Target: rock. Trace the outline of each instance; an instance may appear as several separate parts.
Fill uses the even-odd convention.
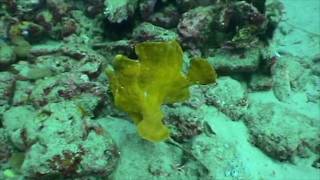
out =
[[[5,17],[6,16],[1,16],[0,19],[0,44],[4,43],[7,39],[8,41],[8,32],[7,32],[9,28],[10,24],[8,21],[10,20]],[[0,9],[3,10],[3,9],[4,8]],[[4,6],[6,6],[5,4]]]
[[[244,117],[246,123],[248,127],[251,138],[251,142],[269,156],[280,161],[291,160],[296,156],[303,157],[308,157],[308,149],[318,154],[319,152],[316,147],[320,145],[320,128],[315,119],[312,119],[304,115],[282,106],[280,104],[270,103],[252,103],[247,114]]]
[[[272,36],[274,31],[277,27],[282,18],[282,17],[284,13],[284,6],[282,2],[278,0],[267,0],[265,6],[265,14],[268,20],[269,21],[267,26],[268,26],[269,35]]]
[[[104,14],[109,21],[113,23],[120,23],[127,20],[129,17],[133,16],[138,5],[138,0],[108,0],[104,2],[105,7]]]
[[[79,62],[75,63],[75,66],[71,68],[74,69],[75,72],[79,72],[84,73],[90,76],[94,76],[100,73],[100,69],[101,65],[105,60],[105,58],[101,55],[87,46],[73,45],[71,43],[63,46],[61,50],[62,50],[62,53],[66,56],[68,56],[76,60],[80,60]]]
[[[218,72],[225,73],[230,73],[251,72],[255,72],[258,68],[260,60],[260,49],[256,47],[257,48],[252,48],[246,51],[241,55],[231,54],[225,51],[221,50],[214,54],[214,56],[208,57],[208,59],[209,63],[213,65],[213,66]]]
[[[177,39],[177,35],[175,32],[159,27],[154,25],[150,23],[143,23],[139,25],[133,30],[132,36],[134,40],[141,42],[146,41],[164,41],[175,40]]]
[[[288,68],[287,69],[286,63],[279,62],[278,64],[277,62],[273,70],[273,92],[276,98],[280,101],[287,101],[292,93],[291,90],[290,84],[290,80]]]
[[[175,6],[171,5],[169,5],[165,7],[160,11],[155,13],[148,17],[146,20],[157,26],[159,26],[165,28],[175,28],[177,25],[179,21],[180,17],[180,15]]]
[[[4,113],[4,127],[10,138],[11,142],[25,152],[25,156],[20,171],[24,177],[33,179],[34,178],[47,179],[51,177],[58,177],[62,178],[73,177],[83,177],[92,175],[105,177],[111,174],[114,170],[118,162],[119,154],[116,146],[108,133],[90,119],[80,107],[79,104],[72,101],[66,101],[59,103],[51,103],[36,111],[29,106],[14,107]]]
[[[14,97],[15,79],[15,75],[12,74],[8,72],[0,72],[0,114],[2,113],[11,102],[13,95]]]
[[[233,120],[239,120],[244,114],[247,108],[248,102],[246,89],[237,81],[229,77],[221,77],[223,78],[219,78],[216,85],[209,85],[205,93],[206,101],[207,105],[212,105],[214,106],[228,116]]]
[[[261,91],[270,90],[272,88],[273,82],[271,77],[267,75],[260,73],[256,74],[253,74],[250,80],[249,85],[250,89],[253,91]]]
[[[311,81],[305,85],[305,87],[304,91],[306,94],[308,102],[312,102],[318,104],[320,103],[320,77],[318,76],[310,76],[308,80]]]
[[[265,34],[267,22],[265,15],[258,10],[252,3],[248,3],[245,1],[234,1],[226,2],[224,1],[212,2],[208,1],[200,1],[203,3],[208,5],[204,6],[197,6],[194,8],[189,10],[183,14],[178,26],[178,32],[183,43],[187,47],[193,50],[200,49],[202,53],[209,54],[212,49],[220,47],[231,52],[243,52],[251,48],[255,49],[260,40],[260,36]]]
[[[61,48],[61,53],[62,51],[63,55],[70,57],[76,60],[80,60],[86,57],[90,54],[94,54],[94,51],[90,49],[87,45],[80,44],[76,44],[72,42],[71,42],[64,44]]]
[[[18,39],[20,40],[16,40],[12,43],[16,46],[14,46],[14,51],[17,57],[20,58],[24,59],[28,57],[30,54],[31,48],[32,48],[31,44],[27,41],[21,38]]]
[[[191,49],[196,49],[204,46],[208,43],[209,43],[210,38],[212,40],[213,31],[214,29],[213,24],[216,17],[216,8],[213,6],[209,6],[205,7],[198,7],[190,10],[184,13],[178,25],[178,32],[182,42],[184,46],[188,47]]]
[[[177,4],[177,5],[181,11],[185,11],[184,12],[190,9],[195,8],[201,6],[207,6],[211,4],[216,3],[216,1],[214,0],[175,0]]]
[[[312,72],[313,74],[319,76],[320,78],[320,53],[316,55],[312,58],[312,64],[313,62],[312,68],[311,66]]]
[[[10,46],[4,43],[3,44],[0,40],[0,66],[5,65],[9,65],[15,62],[16,58],[15,52],[13,47]]]
[[[261,55],[260,59],[259,72],[265,74],[271,74],[271,70],[274,65],[277,61],[281,55],[278,52],[274,46],[275,45],[271,45],[266,47],[265,47],[261,49]]]
[[[222,29],[224,33],[231,33],[227,39],[227,40],[219,44],[222,48],[227,49],[232,52],[240,51],[244,51],[250,48],[255,48],[258,43],[263,35],[264,35],[266,31],[267,19],[264,14],[261,13],[254,5],[252,1],[248,2],[244,1],[234,1],[224,5],[224,9],[221,12],[218,19],[219,19],[218,23],[220,28]],[[258,2],[261,3],[262,1]]]
[[[100,18],[91,19],[86,16],[82,10],[74,10],[70,12],[73,20],[76,22],[77,28],[78,26],[75,36],[76,37],[83,41],[82,42],[83,46],[88,46],[88,44],[92,42],[100,41],[104,38],[102,37],[105,32],[105,29],[101,28],[102,25],[100,24],[102,23]],[[95,2],[90,0],[90,3]],[[96,0],[99,1],[103,1],[101,0]],[[98,3],[102,3],[104,2],[100,2]],[[94,5],[98,5],[100,4],[96,4]],[[71,42],[69,45],[72,44]]]
[[[299,61],[300,61],[299,58],[291,56],[282,56],[282,57],[278,59],[272,68],[273,90],[275,97],[280,101],[285,101],[289,100],[292,93],[292,90],[298,90],[302,88],[306,85],[307,80],[306,73],[308,73]]]
[[[239,31],[236,29],[240,29],[244,27],[253,26],[261,33],[263,33],[265,29],[266,21],[266,19],[263,13],[264,12],[259,11],[257,7],[254,6],[264,1],[265,0],[261,0],[261,1],[256,3],[249,0],[245,1],[235,1],[225,5],[224,4],[225,8],[222,12],[222,16],[221,19],[223,23],[224,27],[233,29],[231,30],[234,31]],[[260,9],[264,8],[264,3],[262,3],[262,5]],[[244,35],[243,33],[242,36]]]
[[[25,12],[29,12],[33,10],[34,10],[41,5],[43,5],[41,0],[32,0],[28,1],[18,0],[16,1],[18,8],[19,6],[19,9]]]
[[[1,146],[0,151],[0,163],[3,164],[7,162],[12,153],[12,149],[13,149],[10,144],[7,137],[7,134],[3,128],[0,128],[0,148]],[[0,165],[0,169],[1,167],[3,165]],[[0,176],[1,178],[1,174]]]
[[[165,116],[164,120],[166,124],[169,128],[171,132],[170,137],[174,140],[179,143],[184,143],[189,142],[197,136],[205,132],[209,133],[211,129],[205,129],[210,127],[206,125],[204,121],[203,122],[204,117],[204,113],[199,109],[196,110],[189,107],[183,106],[178,106],[174,108],[170,107],[165,107],[164,109],[166,115]]]
[[[44,79],[37,80],[34,85],[33,91],[30,95],[29,99],[33,104],[37,106],[41,106],[45,105],[50,102],[58,102],[71,99],[80,99],[88,95],[92,95],[92,102],[95,102],[97,106],[102,100],[106,98],[106,90],[107,90],[104,86],[97,82],[93,82],[89,81],[89,79],[87,75],[80,73],[66,73],[54,76]]]
[[[312,167],[320,169],[320,158],[317,159],[313,162]]]
[[[190,95],[189,99],[184,102],[183,104],[188,106],[192,108],[193,109],[198,109],[202,107],[202,105],[206,105],[205,92],[207,86],[204,86],[204,87],[200,85],[194,85],[189,88],[190,90]]]
[[[99,53],[103,55],[105,56],[103,57],[108,57],[112,56],[111,60],[110,58],[106,58],[106,60],[110,60],[107,62],[111,63],[115,55],[119,54],[123,54],[129,56],[129,57],[134,54],[134,42],[131,40],[121,40],[117,41],[113,41],[100,43],[93,44],[93,48],[99,50]]]
[[[70,36],[71,35],[76,33],[79,28],[76,21],[74,19],[68,18],[62,18],[61,24],[61,28],[59,36],[63,38],[66,37]]]
[[[256,8],[260,11],[258,12],[264,13],[266,10],[266,1],[268,0],[245,0],[246,2],[250,3]]]
[[[92,18],[93,18],[104,11],[104,0],[85,0],[86,6],[86,15]]]
[[[141,0],[139,3],[139,9],[141,17],[145,20],[147,20],[154,12],[155,7],[158,1],[159,0]]]
[[[23,105],[27,105],[29,102],[29,97],[34,87],[33,83],[32,83],[28,81],[23,81],[17,80],[15,84],[15,88],[14,95],[12,99],[12,105],[14,106]]]
[[[100,73],[100,69],[101,65],[106,59],[101,55],[89,48],[84,46],[72,45],[68,46],[64,44],[60,49],[54,48],[48,52],[42,51],[44,47],[37,47],[33,52],[39,56],[35,58],[35,63],[32,64],[27,62],[20,62],[14,65],[14,69],[18,71],[20,76],[26,79],[34,80],[39,79],[46,77],[52,76],[66,72],[77,72],[84,73],[92,77],[96,76]],[[59,51],[62,54],[54,54]],[[47,53],[47,55],[40,55],[43,53]]]
[[[237,158],[237,154],[236,149],[233,144],[225,143],[224,144],[225,140],[214,136],[213,137],[209,137],[202,134],[202,135],[195,137],[192,143],[191,152],[205,168],[206,166],[207,174],[199,173],[200,179],[233,179],[237,178],[242,179],[250,179],[247,174],[245,169],[245,165]]]
[[[59,53],[61,50],[62,43],[58,42],[51,41],[44,44],[39,44],[33,45],[31,50],[30,53],[34,56],[36,57]]]
[[[16,64],[13,66],[15,70],[19,72],[19,76],[23,78],[23,79],[34,80],[40,79],[46,77],[52,76],[53,75],[53,71],[51,66],[45,65],[45,66],[37,64],[35,65],[24,61],[20,61],[20,62]]]
[[[85,61],[79,66],[78,71],[84,73],[91,75],[94,75],[96,72],[97,74],[100,69],[101,61],[99,63],[98,61],[94,62],[85,62]]]
[[[70,4],[67,3],[63,0],[46,0],[46,5],[51,12],[53,16],[54,20],[58,22],[59,21],[64,17],[66,17],[71,8],[72,8]]]
[[[37,115],[37,114],[34,109],[30,106],[19,106],[17,107],[13,107],[6,111],[3,115],[3,125],[8,135],[10,140],[15,147],[22,151],[26,150],[27,149],[36,141],[37,133],[37,125],[35,119]]]
[[[37,15],[35,17],[35,22],[41,26],[43,27],[44,32],[48,34],[49,35],[53,29],[54,25],[54,18],[52,13],[47,9],[45,10],[43,10],[37,13]]]
[[[61,87],[57,86],[59,79],[58,77],[53,76],[45,79],[40,79],[35,82],[34,87],[30,95],[29,94],[29,99],[32,103],[33,104],[37,106],[42,106],[47,104],[50,102],[59,102],[60,99],[64,99],[58,95],[58,89],[64,89]]]

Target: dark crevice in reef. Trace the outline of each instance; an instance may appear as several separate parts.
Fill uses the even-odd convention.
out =
[[[103,26],[104,30],[104,38],[106,38],[112,40],[120,40],[126,37],[129,37],[134,27],[134,23],[133,19],[129,18],[129,19],[120,23],[113,23],[109,21],[104,21]]]

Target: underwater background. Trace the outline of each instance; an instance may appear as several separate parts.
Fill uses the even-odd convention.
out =
[[[320,180],[320,0],[0,0],[0,180],[61,180],[210,180]]]

